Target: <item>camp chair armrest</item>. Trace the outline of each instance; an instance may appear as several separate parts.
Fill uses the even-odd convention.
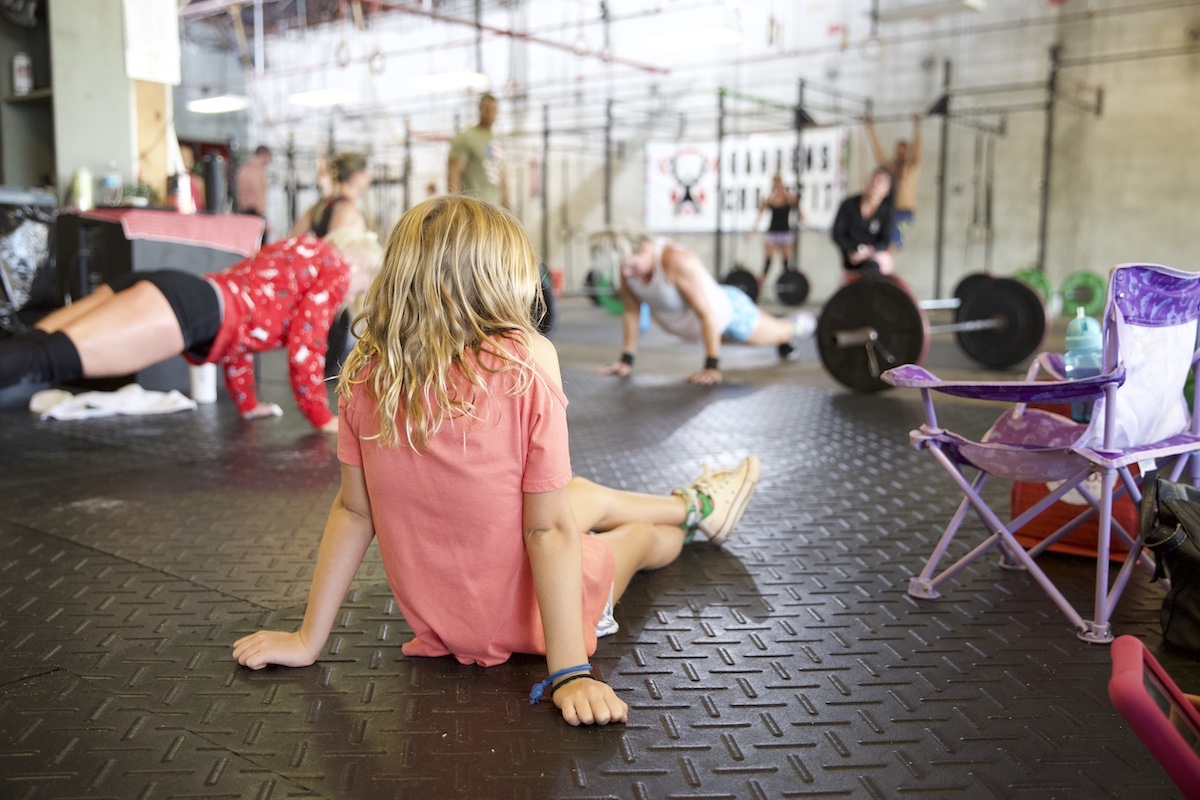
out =
[[[1065,381],[944,381],[920,366],[909,364],[883,372],[881,379],[894,387],[929,390],[960,397],[1016,403],[1057,403],[1093,399],[1103,396],[1105,387],[1109,385],[1119,386],[1124,382],[1125,372],[1120,367],[1110,373],[1083,379]]]

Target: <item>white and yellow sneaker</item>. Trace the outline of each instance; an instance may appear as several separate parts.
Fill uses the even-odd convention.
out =
[[[756,456],[748,456],[736,468],[711,470],[705,464],[703,473],[687,487],[706,497],[710,502],[710,507],[696,526],[714,544],[721,544],[727,540],[740,521],[761,477],[761,464]]]

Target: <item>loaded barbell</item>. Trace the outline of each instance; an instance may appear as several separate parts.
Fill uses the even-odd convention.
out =
[[[816,329],[817,348],[823,365],[837,381],[858,392],[873,392],[890,388],[879,378],[885,370],[907,363],[921,363],[928,349],[932,334],[954,333],[960,348],[974,360],[990,368],[1005,369],[1023,361],[1035,353],[1045,339],[1047,328],[1046,308],[1034,290],[1017,280],[990,277],[959,298],[918,302],[900,282],[886,277],[862,278],[839,289],[822,309]],[[954,310],[955,322],[932,326],[926,312],[933,310]]]

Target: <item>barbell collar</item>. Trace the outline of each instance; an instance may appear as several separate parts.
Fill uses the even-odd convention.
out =
[[[961,298],[955,297],[951,297],[953,298],[924,300],[918,302],[918,307],[924,310],[955,310],[959,308],[962,302]]]
[[[876,328],[866,326],[861,328],[838,331],[833,335],[833,341],[839,348],[846,348],[866,346],[878,340],[879,336]]]

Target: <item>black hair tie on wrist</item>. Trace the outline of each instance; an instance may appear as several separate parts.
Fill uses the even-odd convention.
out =
[[[705,364],[704,368],[707,370],[717,370],[719,367],[719,358],[710,356],[705,358]]]
[[[584,678],[592,678],[593,676],[589,673],[578,673],[565,678],[553,687],[550,694],[552,698],[556,692],[565,685],[575,680],[578,680]]]
[[[628,366],[633,366],[635,358],[635,354],[628,351],[626,351],[621,354],[620,362]]]

